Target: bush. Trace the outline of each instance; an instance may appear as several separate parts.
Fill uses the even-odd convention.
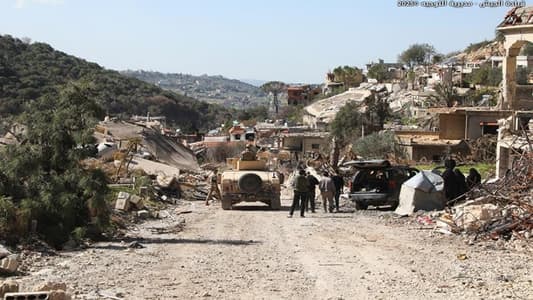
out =
[[[383,131],[378,133],[373,133],[357,140],[353,145],[353,149],[357,155],[364,157],[366,159],[384,159],[388,158],[401,159],[405,159],[407,154],[403,150],[398,143],[396,138],[393,132],[387,131]]]

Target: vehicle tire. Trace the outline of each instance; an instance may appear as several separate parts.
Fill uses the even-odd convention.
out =
[[[366,210],[368,207],[369,206],[365,203],[357,202],[356,200],[355,205],[356,210]]]
[[[272,210],[280,210],[281,208],[281,204],[279,195],[277,196],[275,196],[271,201],[269,205]]]
[[[231,210],[232,208],[232,200],[228,198],[224,198],[224,196],[221,201],[221,206],[223,210]]]
[[[262,183],[261,177],[256,174],[252,173],[249,173],[244,175],[239,179],[238,184],[240,190],[247,193],[255,193],[260,191]]]

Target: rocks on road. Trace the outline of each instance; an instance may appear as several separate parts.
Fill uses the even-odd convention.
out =
[[[181,299],[185,298],[298,299],[468,299],[533,298],[531,250],[518,251],[495,243],[478,243],[470,246],[459,236],[444,236],[392,218],[389,212],[374,211],[358,212],[349,211],[333,214],[320,212],[307,214],[306,218],[287,218],[287,210],[271,211],[259,204],[255,207],[244,205],[225,212],[217,205],[206,207],[197,202],[182,202],[180,209],[191,213],[141,223],[121,241],[94,244],[89,250],[62,252],[56,256],[44,256],[36,258],[35,264],[27,270],[28,275],[15,277],[22,291],[45,281],[65,282],[74,299]],[[129,247],[133,243],[142,247]],[[164,230],[177,227],[181,230]],[[290,201],[284,201],[285,208]]]

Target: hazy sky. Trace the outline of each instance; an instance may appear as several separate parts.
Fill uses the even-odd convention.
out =
[[[165,72],[218,75],[240,79],[279,80],[289,82],[322,82],[326,72],[338,65],[355,65],[363,68],[365,63],[382,58],[388,61],[396,61],[399,53],[413,43],[431,43],[442,53],[462,49],[469,44],[494,37],[495,28],[509,8],[505,7],[493,8],[450,8],[398,7],[398,1],[392,0],[284,0],[186,0],[0,0],[0,34],[8,34],[51,44],[55,48],[115,70],[140,69]]]

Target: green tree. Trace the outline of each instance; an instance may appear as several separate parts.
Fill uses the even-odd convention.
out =
[[[399,55],[399,61],[411,67],[418,65],[426,65],[430,63],[432,57],[436,52],[434,47],[429,44],[425,43],[423,44],[414,44],[410,46]]]
[[[390,79],[390,73],[389,73],[387,68],[384,64],[380,62],[380,63],[372,65],[368,71],[368,77],[371,78],[375,79],[380,83]]]
[[[275,110],[276,115],[278,114],[279,108],[279,101],[278,97],[282,92],[286,90],[287,87],[285,83],[278,81],[271,81],[264,84],[260,87],[263,91],[267,93],[271,93],[273,96],[273,103]]]
[[[354,143],[352,148],[356,154],[368,159],[383,159],[389,157],[399,158],[402,159],[406,157],[406,153],[400,146],[394,133],[389,131],[383,131],[385,132],[373,133],[359,139]]]
[[[333,73],[335,77],[335,82],[340,82],[344,83],[345,88],[358,87],[362,83],[363,79],[363,75],[362,70],[356,67],[344,66],[340,66],[333,69]]]
[[[382,97],[378,94],[377,94],[367,100],[368,111],[368,115],[370,115],[370,119],[375,119],[379,130],[382,130],[384,128],[384,124],[387,119],[392,116],[392,112],[390,108],[389,104],[386,98]]]
[[[19,121],[26,126],[25,133],[20,136],[21,143],[17,145],[10,145],[0,150],[0,198],[9,199],[18,212],[25,212],[29,219],[38,220],[37,231],[52,244],[58,246],[67,240],[74,230],[90,227],[101,231],[108,223],[108,210],[104,199],[107,191],[106,177],[100,170],[85,170],[79,162],[94,152],[93,126],[97,117],[101,116],[101,111],[94,101],[87,97],[87,89],[74,85],[68,85],[57,98],[45,97],[29,104]]]
[[[434,86],[435,91],[435,95],[430,95],[429,100],[434,104],[441,105],[445,105],[448,107],[452,107],[459,98],[456,88],[450,83],[439,83]]]
[[[529,56],[533,56],[533,43],[529,42],[526,42],[522,48],[520,52],[520,55]]]
[[[502,79],[502,68],[492,68],[490,65],[486,64],[477,69],[473,70],[471,74],[464,79],[468,83],[476,85],[497,86],[499,85]]]

